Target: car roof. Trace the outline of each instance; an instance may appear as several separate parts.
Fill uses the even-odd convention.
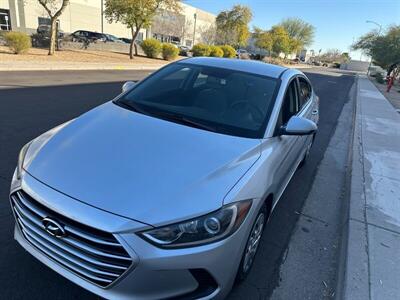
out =
[[[223,68],[233,70],[251,73],[259,75],[271,77],[275,78],[279,78],[282,73],[288,69],[288,68],[276,65],[268,64],[263,62],[257,61],[238,59],[221,58],[209,57],[195,57],[182,60],[179,62],[186,63],[190,63],[190,64],[206,66]]]

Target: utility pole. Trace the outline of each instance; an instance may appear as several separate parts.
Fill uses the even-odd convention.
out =
[[[196,26],[197,17],[197,13],[194,13],[194,28],[193,37],[193,41],[192,46],[194,46],[195,42]]]
[[[103,1],[105,0],[101,0],[101,33],[104,33],[104,5]]]
[[[379,26],[378,37],[380,36],[382,29],[382,25],[374,21],[368,20],[367,19],[366,23],[371,23],[376,25]],[[370,73],[370,69],[372,64],[372,57],[370,57],[370,60],[368,68],[367,75],[371,74]],[[361,61],[361,56],[360,59]]]

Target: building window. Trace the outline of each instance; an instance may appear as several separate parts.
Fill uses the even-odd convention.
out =
[[[38,17],[38,27],[45,27],[50,28],[51,24],[51,20],[50,18],[42,17]],[[57,30],[60,30],[60,20],[57,20],[56,22]]]
[[[40,17],[38,17],[38,23],[39,27],[41,25],[51,25],[51,21],[50,18]]]
[[[9,10],[1,9],[0,10],[0,30],[10,31],[12,29],[11,26],[10,15]]]
[[[139,32],[136,38],[136,41],[143,41],[143,32]]]

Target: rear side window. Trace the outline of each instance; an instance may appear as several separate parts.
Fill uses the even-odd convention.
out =
[[[301,77],[298,78],[299,82],[299,100],[300,110],[311,97],[312,91],[310,84],[309,85],[308,81]]]

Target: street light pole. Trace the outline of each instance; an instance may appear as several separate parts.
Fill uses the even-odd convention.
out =
[[[101,33],[104,33],[104,23],[103,25],[104,21],[104,6],[103,1],[105,0],[101,0]]]
[[[382,29],[382,25],[374,21],[368,20],[367,19],[366,23],[371,23],[376,25],[379,26],[378,37],[380,36]],[[371,74],[370,73],[370,69],[372,64],[372,56],[371,56],[368,68],[367,75]]]
[[[192,46],[194,46],[195,40],[196,28],[197,14],[198,13],[194,13],[194,28],[193,37],[193,41]]]

